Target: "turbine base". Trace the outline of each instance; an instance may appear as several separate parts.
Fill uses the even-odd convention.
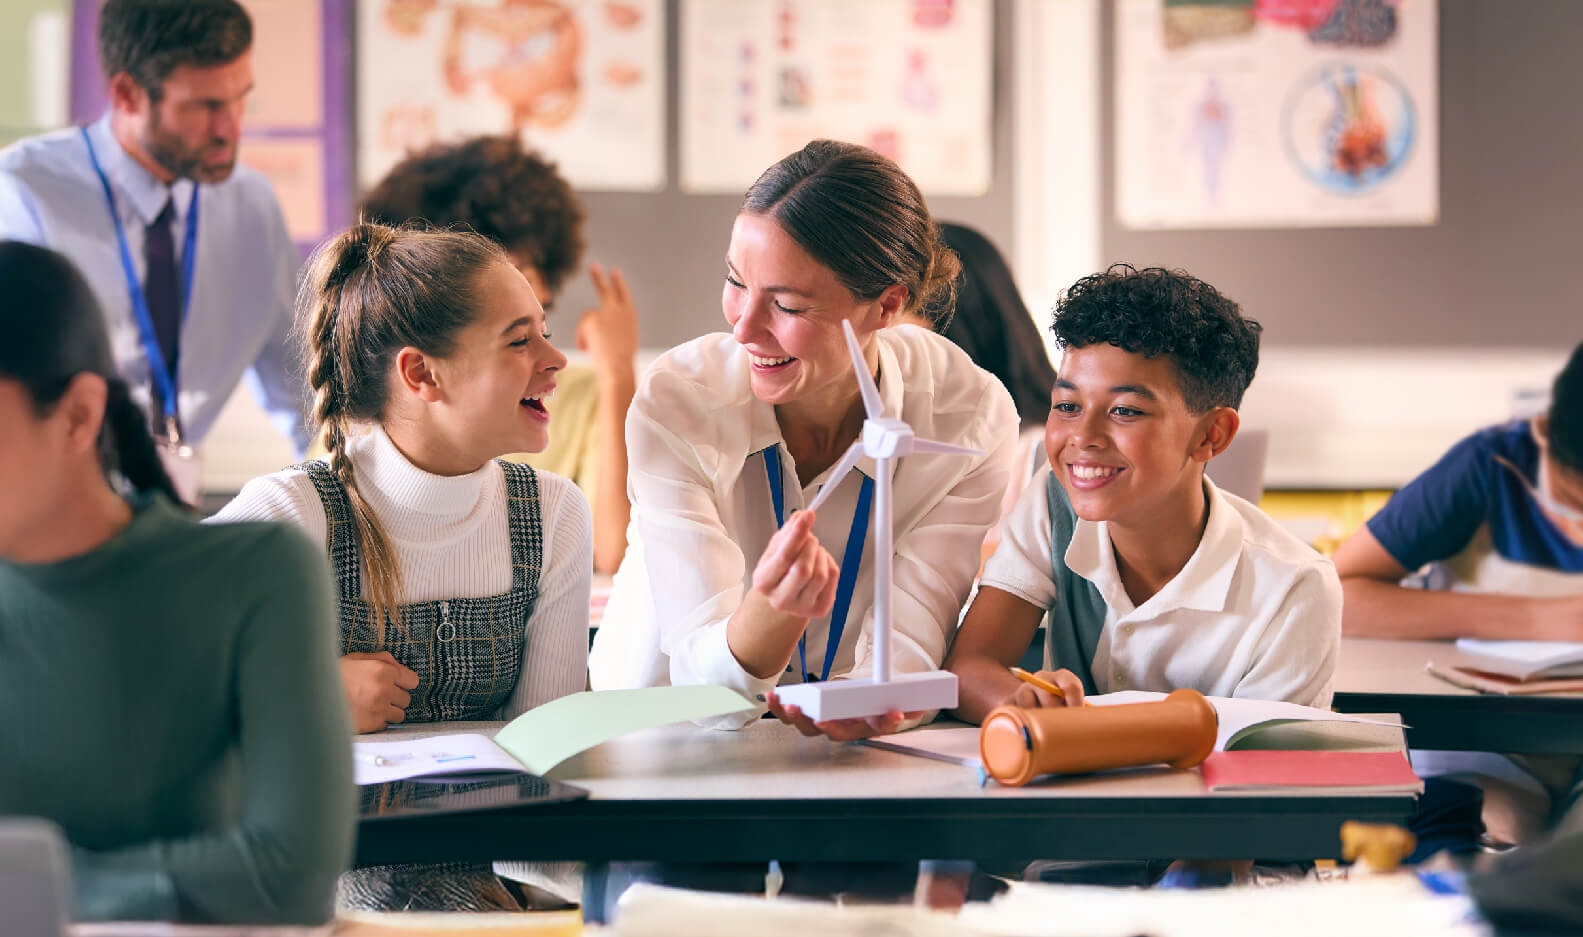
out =
[[[958,687],[956,675],[947,670],[897,675],[883,683],[866,679],[836,680],[776,687],[775,694],[783,704],[794,705],[815,722],[880,715],[893,710],[905,713],[955,708],[958,703]]]

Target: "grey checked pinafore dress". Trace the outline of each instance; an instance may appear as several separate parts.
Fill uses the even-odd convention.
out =
[[[498,461],[505,478],[512,572],[509,592],[482,598],[457,598],[401,605],[399,620],[387,622],[383,646],[376,644],[371,605],[361,595],[362,563],[355,536],[351,506],[345,489],[323,461],[312,461],[296,467],[310,476],[327,516],[327,544],[338,589],[341,654],[388,650],[400,663],[416,672],[420,681],[405,712],[405,723],[494,719],[511,696],[521,673],[526,623],[538,599],[543,544],[538,479],[528,466]],[[353,870],[342,876],[337,889],[337,907],[364,910],[494,910],[517,907],[486,862],[380,866]]]

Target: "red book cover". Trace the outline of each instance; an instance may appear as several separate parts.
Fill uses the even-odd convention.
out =
[[[1203,762],[1201,771],[1210,791],[1243,791],[1311,789],[1318,790],[1344,789],[1348,792],[1401,793],[1422,793],[1423,785],[1402,752],[1311,751],[1245,750],[1213,753]]]

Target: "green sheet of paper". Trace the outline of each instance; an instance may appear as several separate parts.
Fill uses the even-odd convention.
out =
[[[751,709],[753,705],[738,693],[721,686],[666,686],[624,690],[584,691],[550,701],[516,718],[498,732],[493,741],[520,762],[531,773],[542,776],[568,757],[625,734],[673,723],[710,718]]]

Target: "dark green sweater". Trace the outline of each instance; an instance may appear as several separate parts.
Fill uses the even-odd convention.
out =
[[[37,815],[60,824],[71,843],[78,918],[317,923],[329,917],[335,879],[349,861],[355,821],[349,722],[338,677],[333,597],[324,552],[293,529],[273,524],[200,525],[157,497],[134,502],[134,519],[114,539],[86,554],[46,566],[0,562],[0,814]]]

